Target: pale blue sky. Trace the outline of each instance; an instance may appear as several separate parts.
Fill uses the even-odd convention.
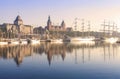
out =
[[[54,24],[60,24],[62,20],[65,20],[67,26],[73,26],[74,19],[77,17],[81,19],[83,18],[87,20],[90,20],[92,24],[93,28],[100,27],[100,25],[104,19],[110,20],[111,21],[115,21],[119,26],[120,20],[120,0],[1,0],[0,3],[0,23],[13,23],[13,22],[15,18],[18,14],[20,15],[24,22],[24,24],[27,24],[37,26],[45,26],[47,21],[48,15],[51,15],[51,19]],[[80,25],[81,24],[77,25],[80,26]]]

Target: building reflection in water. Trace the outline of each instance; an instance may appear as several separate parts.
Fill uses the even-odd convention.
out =
[[[27,57],[32,56],[33,53],[37,54],[41,54],[40,55],[44,53],[47,57],[48,63],[50,66],[54,56],[59,56],[64,61],[66,56],[67,56],[68,53],[73,54],[74,54],[75,59],[75,63],[78,64],[80,60],[83,63],[91,61],[92,56],[96,53],[92,51],[95,49],[96,49],[96,50],[100,48],[102,48],[104,62],[105,61],[108,59],[111,59],[111,57],[115,58],[116,54],[117,54],[118,46],[117,44],[111,44],[113,45],[109,44],[97,43],[93,45],[87,45],[73,44],[67,43],[63,44],[59,44],[45,43],[41,43],[41,44],[37,46],[27,45],[10,46],[4,47],[0,47],[0,58],[7,59],[14,59],[14,60],[17,65],[17,66],[21,66],[19,65],[24,61],[24,57]],[[100,50],[101,52],[101,49]]]
[[[33,49],[30,49],[33,47],[29,45],[26,46],[22,45],[24,46],[19,45],[17,46],[10,46],[4,47],[0,47],[0,56],[4,58],[5,59],[12,59],[13,58],[17,65],[18,67],[22,62],[24,57],[31,56],[33,52]]]

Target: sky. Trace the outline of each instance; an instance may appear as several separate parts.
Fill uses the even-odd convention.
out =
[[[36,26],[46,26],[46,23],[49,15],[51,16],[51,20],[54,26],[55,25],[60,25],[63,19],[65,22],[67,27],[74,27],[75,18],[78,18],[77,23],[78,21],[78,29],[80,29],[81,25],[81,19],[84,19],[85,21],[85,26],[87,26],[87,22],[90,21],[92,30],[94,31],[98,31],[103,28],[102,27],[101,25],[103,22],[105,20],[109,22],[110,20],[111,24],[114,22],[117,24],[118,28],[120,28],[120,0],[0,0],[0,24],[5,23],[13,23],[17,15],[20,15],[23,20],[24,24]]]

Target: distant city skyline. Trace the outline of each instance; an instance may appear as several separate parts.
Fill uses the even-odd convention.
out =
[[[13,20],[17,17],[15,16],[20,15],[24,22],[24,24],[26,24],[36,26],[44,26],[48,25],[46,24],[49,15],[51,16],[51,20],[53,24],[57,25],[58,23],[60,26],[61,21],[64,20],[66,24],[67,27],[73,27],[74,25],[74,20],[76,17],[80,19],[85,19],[85,20],[87,24],[87,20],[90,20],[91,22],[91,26],[93,27],[93,31],[97,31],[101,28],[102,30],[102,27],[100,27],[104,20],[105,19],[108,21],[115,22],[118,26],[119,29],[120,27],[120,0],[1,0],[0,3],[0,11],[1,9],[0,16],[0,24],[5,23],[13,23]],[[79,28],[81,26],[79,22],[78,25]]]

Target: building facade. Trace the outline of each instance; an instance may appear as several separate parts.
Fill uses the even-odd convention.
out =
[[[33,27],[30,25],[25,25],[24,26],[23,21],[19,15],[18,15],[14,21],[14,23],[13,24],[7,23],[3,23],[5,24],[0,25],[0,28],[4,29],[5,32],[11,32],[25,34],[29,34],[33,33]]]
[[[49,31],[66,31],[66,25],[64,21],[63,20],[60,26],[58,24],[57,26],[53,25],[52,24],[50,16],[48,17],[47,26],[44,28],[47,29]]]

